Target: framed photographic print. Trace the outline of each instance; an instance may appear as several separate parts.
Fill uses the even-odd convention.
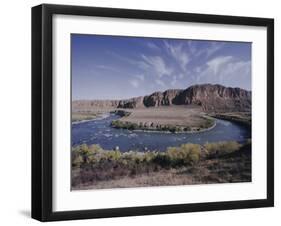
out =
[[[43,4],[32,8],[32,217],[41,221],[47,221],[127,216],[262,207],[274,206],[274,19],[152,11]]]

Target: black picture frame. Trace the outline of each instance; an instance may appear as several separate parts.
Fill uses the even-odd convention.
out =
[[[43,4],[32,8],[32,218],[43,221],[71,220],[75,219],[98,218],[130,216],[140,215],[161,214],[202,211],[240,209],[246,208],[269,207],[274,206],[274,19],[230,16],[197,14],[169,12],[123,9],[57,5]],[[52,100],[53,96],[52,91],[52,18],[54,14],[93,16],[103,17],[173,21],[234,25],[260,26],[267,28],[267,140],[267,199],[232,201],[186,204],[177,204],[150,206],[85,210],[78,210],[58,212],[53,212],[52,207],[53,198],[52,191],[52,116],[53,104]]]

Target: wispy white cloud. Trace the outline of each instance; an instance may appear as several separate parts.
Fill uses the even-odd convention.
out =
[[[157,51],[161,50],[159,46],[158,46],[152,42],[147,42],[147,47],[153,50],[157,50]]]
[[[211,42],[210,47],[206,49],[206,53],[207,57],[210,57],[211,56],[219,50],[224,46],[224,43],[220,42]]]
[[[171,75],[173,71],[170,67],[168,67],[162,57],[158,56],[148,56],[142,55],[142,58],[146,64],[148,64],[152,70],[156,73],[156,77],[157,76],[160,78],[165,75]]]
[[[142,74],[137,74],[133,76],[134,78],[130,80],[129,79],[129,83],[135,88],[138,88],[145,80],[145,76]]]
[[[202,67],[198,66],[197,67],[196,66],[194,70],[196,73],[200,73],[202,69]]]
[[[237,78],[241,76],[245,77],[250,76],[251,76],[251,61],[239,61],[235,62],[232,62],[226,65],[226,66],[222,71],[226,76],[230,76],[231,75]]]
[[[164,44],[168,52],[179,64],[182,70],[185,71],[186,69],[186,67],[190,60],[190,58],[187,52],[184,48],[183,44],[172,44],[167,41],[164,41]]]
[[[103,64],[99,65],[93,66],[98,69],[112,71],[112,72],[116,72],[120,73],[120,69],[119,71],[116,67],[113,67],[109,65],[101,65]]]
[[[142,70],[146,71],[147,70],[150,68],[150,65],[147,63],[143,61],[139,60],[136,60],[131,63],[135,65]]]
[[[251,43],[225,42],[202,40],[156,39],[158,38],[137,38],[121,37],[117,38],[97,36],[78,36],[73,39],[73,72],[73,91],[75,99],[80,98],[111,98],[115,99],[120,97],[125,98],[144,95],[151,93],[157,90],[163,90],[171,88],[185,88],[193,84],[201,83],[217,83],[233,87],[235,86],[243,88],[251,89]],[[83,51],[80,47],[82,40],[87,46]]]
[[[187,41],[188,48],[191,54],[195,54],[197,50],[195,42],[191,40]]]
[[[142,74],[138,74],[134,76],[141,81],[144,81],[145,80],[145,76]]]
[[[135,88],[138,88],[140,84],[140,82],[138,80],[134,79],[133,79],[129,81],[131,85]]]
[[[117,59],[126,63],[128,63],[134,66],[136,66],[141,69],[143,70],[147,70],[150,66],[150,65],[142,60],[126,57],[123,56],[112,51],[107,51],[107,55],[108,54],[112,56]]]
[[[160,79],[156,79],[155,82],[155,83],[163,88],[166,88],[166,84],[161,80]]]
[[[174,88],[177,84],[178,80],[176,76],[173,76],[171,83],[171,84]]]
[[[215,42],[210,42],[208,46],[202,49],[194,51],[194,56],[195,58],[202,57],[209,58],[215,54],[217,52],[224,47],[225,44],[222,42],[217,42],[213,41]]]
[[[240,60],[235,58],[231,56],[223,56],[217,57],[212,59],[207,62],[204,69],[198,73],[197,78],[197,83],[216,83],[225,85],[230,86],[234,86],[241,87],[247,89],[251,89],[251,61],[247,60],[247,61]]]
[[[131,58],[120,56],[113,53],[114,56],[128,63],[134,67],[140,70],[139,74],[132,75],[132,79],[129,81],[133,88],[137,88],[142,87],[145,83],[151,79],[153,79],[155,86],[159,88],[180,87],[184,81],[189,81],[189,83],[218,83],[232,86],[235,84],[241,88],[241,82],[245,84],[244,88],[251,88],[249,76],[251,76],[250,62],[242,61],[237,59],[233,56],[229,55],[223,56],[216,54],[226,44],[219,42],[210,42],[205,48],[198,49],[195,42],[191,41],[185,42],[187,43],[163,41],[162,44],[162,49],[151,42],[146,43],[147,48],[157,50],[159,55],[150,55],[146,52]],[[200,65],[194,66],[192,61],[199,59],[203,61]],[[110,69],[103,65],[99,65],[101,69]],[[145,75],[152,75],[146,78],[145,80]],[[191,66],[187,66],[190,62]],[[190,71],[187,67],[191,67]],[[169,62],[166,61],[170,58]]]
[[[184,78],[184,74],[183,73],[179,73],[178,76],[179,80],[180,79]]]
[[[221,67],[226,66],[224,65],[232,61],[233,59],[233,57],[231,56],[220,56],[222,57],[218,57],[211,60],[206,63],[209,66],[207,67],[215,73],[213,74],[217,74],[219,71]]]

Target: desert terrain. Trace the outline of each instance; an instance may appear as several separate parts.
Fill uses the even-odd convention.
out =
[[[180,146],[169,147],[163,152],[156,149],[148,149],[144,152],[133,151],[125,152],[116,147],[105,150],[99,145],[98,141],[89,146],[84,143],[72,147],[72,190],[123,187],[128,187],[191,184],[226,183],[251,181],[251,140],[241,142],[217,139],[218,142],[211,143],[207,142],[201,144],[189,143],[187,138]],[[106,114],[113,114],[120,117],[110,122],[109,127],[128,131],[132,130],[144,132],[159,131],[175,133],[193,133],[211,131],[216,125],[216,118],[246,125],[247,131],[251,131],[251,91],[217,85],[205,84],[201,85],[195,85],[183,90],[167,90],[163,92],[155,92],[149,95],[122,100],[78,100],[72,102],[72,122],[101,118]]]

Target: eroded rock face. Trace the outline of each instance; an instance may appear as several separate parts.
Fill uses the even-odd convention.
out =
[[[100,107],[101,108],[105,107],[120,108],[131,108],[154,107],[176,105],[197,105],[202,106],[203,111],[214,111],[218,112],[237,111],[251,111],[251,92],[240,88],[235,88],[227,87],[220,85],[202,84],[204,85],[195,85],[191,86],[184,90],[177,89],[173,89],[167,90],[163,92],[155,92],[150,95],[142,97],[138,97],[125,100],[104,100],[82,101],[73,101],[73,109],[88,109]]]
[[[164,105],[162,102],[163,100],[163,96],[164,96],[162,92],[156,92],[148,96],[145,96],[143,100],[143,103],[145,107],[158,107]]]
[[[171,90],[167,90],[163,93],[164,97],[162,102],[164,106],[165,105],[169,105],[176,104],[175,101],[175,97],[179,95],[178,94],[182,91],[178,89],[169,89]]]
[[[136,98],[132,98],[125,100],[120,100],[117,107],[120,108],[136,108],[143,107],[143,97],[134,97]]]
[[[181,91],[178,96],[176,96],[174,103],[181,105],[185,105],[192,104],[201,105],[204,111],[251,111],[251,92],[240,88],[235,88],[225,87],[221,85],[213,85],[207,84],[205,85],[195,85],[190,87],[185,90]]]

